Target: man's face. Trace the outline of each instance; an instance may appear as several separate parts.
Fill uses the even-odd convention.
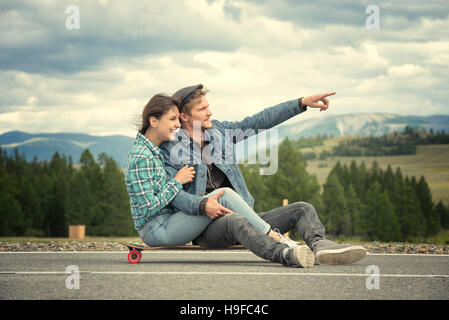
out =
[[[212,114],[209,108],[209,104],[205,96],[201,96],[201,100],[197,104],[193,106],[191,110],[191,114],[189,115],[182,113],[186,117],[181,117],[183,121],[188,122],[191,127],[193,127],[195,123],[200,122],[203,130],[207,129],[212,128],[211,118]]]

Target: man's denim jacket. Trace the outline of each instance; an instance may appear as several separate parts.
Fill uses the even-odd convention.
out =
[[[205,196],[207,173],[207,167],[204,163],[213,163],[227,176],[235,191],[253,208],[254,204],[254,199],[248,190],[235,158],[234,145],[263,129],[267,130],[281,123],[306,110],[305,106],[301,104],[300,99],[295,99],[267,108],[256,114],[234,122],[212,120],[213,127],[204,131],[203,140],[211,142],[204,148],[202,153],[199,143],[193,143],[186,131],[181,128],[177,133],[175,140],[162,143],[160,147],[163,155],[168,175],[173,178],[180,169],[186,165],[193,165],[195,169],[195,176],[193,181],[183,185],[183,188],[171,202],[171,206],[190,215],[200,215],[199,206],[200,202]]]

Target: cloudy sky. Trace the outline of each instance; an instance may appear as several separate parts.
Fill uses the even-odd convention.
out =
[[[412,115],[449,114],[448,98],[449,68],[449,6],[446,1],[338,1],[328,0],[311,2],[288,0],[265,1],[259,0],[174,0],[167,1],[79,0],[29,1],[5,0],[0,3],[0,134],[12,130],[31,132],[79,132],[97,135],[121,134],[134,137],[136,131],[133,124],[148,100],[155,94],[161,92],[171,94],[181,87],[201,83],[209,89],[208,100],[217,120],[239,120],[264,108],[288,100],[321,92],[336,91],[328,111],[310,110],[298,117],[308,118],[358,112],[379,112]],[[366,28],[375,21],[372,11],[366,12],[367,5],[376,5],[379,9],[379,29]],[[79,8],[79,29],[66,28],[75,22],[74,12],[65,10],[72,4]]]

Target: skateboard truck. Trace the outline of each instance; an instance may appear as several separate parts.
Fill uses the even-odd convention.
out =
[[[130,251],[128,254],[128,261],[133,264],[134,264],[138,263],[141,259],[142,255],[141,251],[143,250],[144,246],[132,243],[128,243],[134,247],[128,246],[128,248]],[[141,249],[138,248],[140,247]]]

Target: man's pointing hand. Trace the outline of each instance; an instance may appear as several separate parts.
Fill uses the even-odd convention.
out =
[[[320,108],[320,111],[326,111],[329,106],[329,100],[325,98],[327,97],[336,94],[336,92],[329,92],[331,93],[318,94],[311,96],[302,98],[302,103],[312,108]],[[317,103],[321,100],[324,104]]]

